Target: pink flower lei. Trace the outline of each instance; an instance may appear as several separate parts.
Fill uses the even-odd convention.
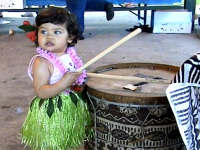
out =
[[[36,47],[38,48],[36,50],[39,55],[45,58],[46,58],[59,69],[62,74],[66,73],[67,71],[68,73],[68,68],[66,68],[60,60],[59,57],[55,56],[57,55],[49,51],[44,50],[40,47]],[[75,47],[68,47],[66,50],[66,54],[67,52],[70,56],[75,65],[76,69],[80,68],[83,64],[81,59],[78,56],[74,48]],[[86,70],[84,70],[81,75],[76,81],[76,84],[79,85],[83,84],[84,81],[87,76],[86,74]]]

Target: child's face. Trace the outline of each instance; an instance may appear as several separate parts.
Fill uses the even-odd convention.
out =
[[[50,23],[45,23],[41,25],[38,30],[38,42],[39,46],[45,50],[50,51],[57,54],[59,57],[59,55],[63,55],[65,53],[68,43],[67,45],[68,41],[70,44],[71,40],[70,41],[69,37],[68,33],[66,29],[66,25],[65,24],[61,25],[57,25]]]

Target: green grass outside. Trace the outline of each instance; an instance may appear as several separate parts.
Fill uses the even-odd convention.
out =
[[[200,0],[196,0],[196,5],[200,5]],[[183,5],[185,0],[182,0],[181,3],[181,5]],[[179,2],[179,4],[180,4],[180,3]]]
[[[200,5],[200,0],[196,0],[196,5]],[[185,3],[184,2],[184,0],[182,0],[181,4]]]
[[[200,0],[196,0],[196,4],[199,5],[200,4]]]

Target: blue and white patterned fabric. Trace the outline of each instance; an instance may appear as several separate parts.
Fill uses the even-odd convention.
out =
[[[175,76],[172,82],[168,87],[166,91],[167,97],[173,112],[176,119],[179,130],[187,150],[199,150],[200,148],[200,142],[199,144],[200,137],[199,133],[200,127],[200,53],[197,53],[197,54],[193,56],[189,59],[184,62]]]

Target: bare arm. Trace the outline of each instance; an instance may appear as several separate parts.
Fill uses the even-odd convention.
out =
[[[35,60],[35,61],[33,65],[33,84],[36,94],[39,98],[44,99],[52,97],[58,94],[66,89],[72,85],[81,74],[80,72],[67,73],[63,75],[63,76],[60,81],[59,81],[54,84],[50,85],[49,82],[51,74],[52,70],[53,72],[53,67],[51,63],[47,60],[45,58],[39,57]]]

